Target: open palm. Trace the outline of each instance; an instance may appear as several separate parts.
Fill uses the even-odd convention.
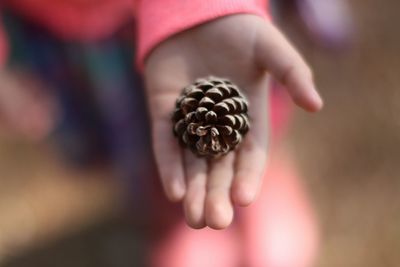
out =
[[[268,78],[270,74],[285,85],[293,99],[298,105],[309,111],[318,111],[322,106],[322,102],[314,87],[310,70],[301,57],[277,29],[270,23],[254,15],[234,15],[218,19],[181,33],[160,44],[148,57],[145,69],[145,78],[151,118],[153,147],[159,172],[166,195],[173,201],[183,201],[187,223],[194,228],[211,227],[218,230],[226,227],[233,221],[233,205],[247,206],[254,200],[259,190],[267,158],[268,132]],[[238,149],[224,157],[211,161],[197,157],[188,150],[182,150],[172,132],[171,115],[176,99],[184,87],[200,77],[205,77],[210,75],[228,78],[242,88],[250,103],[249,114],[253,126]]]

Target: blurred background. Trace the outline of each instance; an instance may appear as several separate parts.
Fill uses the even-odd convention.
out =
[[[399,20],[400,2],[395,0],[378,1],[368,0],[336,1],[298,1],[276,1],[274,11],[279,18],[277,22],[305,56],[314,69],[317,83],[327,105],[321,113],[312,116],[297,110],[289,135],[288,141],[294,150],[321,224],[322,240],[317,267],[349,266],[354,267],[398,266],[400,259],[400,136],[400,43]],[[144,241],[142,229],[132,226],[126,215],[121,185],[117,180],[109,178],[114,172],[99,159],[93,168],[82,168],[61,156],[54,144],[54,136],[43,138],[58,118],[48,116],[32,127],[19,129],[19,136],[3,123],[0,132],[0,267],[42,266],[140,266],[141,245]],[[52,104],[51,95],[43,96],[39,89],[33,96],[42,105],[38,108],[28,100],[17,105],[30,105],[37,116],[51,111],[57,115],[57,107]],[[21,83],[37,84],[33,78],[25,74],[3,73],[0,77],[0,84],[12,84],[10,76],[19,75]],[[24,98],[19,95],[0,92],[0,97]],[[68,153],[77,153],[69,144],[62,144]],[[16,117],[23,119],[24,115],[16,113]]]

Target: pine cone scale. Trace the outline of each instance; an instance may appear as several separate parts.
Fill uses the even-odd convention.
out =
[[[222,100],[223,98],[223,93],[219,90],[217,88],[213,88],[206,91],[205,95],[213,100],[213,101],[218,102]]]

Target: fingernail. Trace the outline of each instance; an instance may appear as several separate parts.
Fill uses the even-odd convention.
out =
[[[323,106],[323,101],[320,95],[315,87],[314,87],[311,93],[311,98],[316,111],[320,110]]]
[[[175,180],[172,186],[172,192],[174,196],[174,200],[175,198],[177,201],[181,200],[184,196],[186,192],[186,187],[184,183],[181,179],[176,179],[178,180]]]

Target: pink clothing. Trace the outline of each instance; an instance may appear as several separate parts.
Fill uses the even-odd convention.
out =
[[[5,64],[8,51],[8,46],[6,40],[5,34],[3,29],[0,24],[0,66],[3,66]],[[1,15],[0,18],[1,20]]]
[[[90,41],[105,38],[111,35],[122,25],[132,18],[133,10],[133,0],[5,0],[5,7],[11,9],[15,12],[44,26],[55,34],[61,39],[67,40]]]
[[[184,30],[217,18],[232,14],[247,13],[267,17],[267,0],[214,0],[210,1],[200,0],[5,0],[3,5],[43,25],[63,39],[85,41],[97,40],[109,36],[125,23],[134,17],[137,21],[138,31],[138,65],[142,66],[145,59],[149,52],[158,44],[171,36]],[[5,39],[1,34],[0,28],[0,59],[5,57]]]

